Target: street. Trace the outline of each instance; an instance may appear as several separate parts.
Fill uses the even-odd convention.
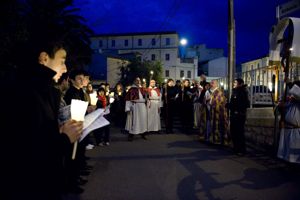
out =
[[[93,168],[88,178],[88,183],[84,186],[85,192],[79,196],[72,199],[91,200],[206,200],[204,199],[213,200],[222,199],[263,200],[268,199],[277,200],[295,200],[300,198],[300,172],[298,169],[288,166],[283,162],[263,154],[250,149],[248,155],[241,157],[232,154],[230,148],[223,148],[205,144],[198,141],[196,134],[188,135],[182,134],[178,132],[174,134],[153,134],[148,136],[148,140],[144,140],[137,135],[132,142],[127,141],[127,136],[120,133],[118,129],[112,127],[111,134],[111,146],[97,146],[93,150],[87,151],[87,155],[91,158],[88,162]]]

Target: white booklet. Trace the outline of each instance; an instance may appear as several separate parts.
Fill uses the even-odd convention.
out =
[[[99,128],[106,126],[110,124],[111,123],[102,116],[101,116],[97,118],[96,119],[96,120],[91,123],[90,126],[89,126],[84,129],[83,128],[83,132],[79,140],[80,143],[91,131],[92,131]]]
[[[105,108],[107,109],[98,109],[88,114],[84,117],[83,128],[83,132],[80,139],[79,138],[79,142],[83,140],[90,132],[94,130],[105,126],[110,124],[110,122],[103,117],[105,115],[109,113],[109,107]],[[59,110],[59,117],[58,115],[59,124],[63,124],[63,123],[71,118],[71,116],[70,105],[64,107]]]

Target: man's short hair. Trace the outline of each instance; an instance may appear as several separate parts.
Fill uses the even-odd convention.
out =
[[[58,86],[59,85],[65,80],[68,80],[69,76],[69,73],[67,72],[65,73],[63,73],[57,82]]]
[[[238,82],[239,85],[243,85],[244,84],[244,80],[241,78],[236,78],[238,79],[234,79]]]
[[[173,82],[175,81],[171,78],[170,77],[167,81],[167,83],[171,82],[172,80]]]
[[[75,77],[79,75],[85,75],[84,72],[84,70],[76,69],[75,69],[71,71],[69,75],[69,78],[73,80],[75,80]]]

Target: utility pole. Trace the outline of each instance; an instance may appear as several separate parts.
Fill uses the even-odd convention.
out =
[[[228,75],[228,85],[227,83],[228,89],[228,100],[231,96],[232,92],[232,87],[235,71],[235,62],[236,64],[235,58],[236,54],[235,39],[235,28],[234,9],[234,4],[233,0],[228,0],[228,71],[227,69]]]

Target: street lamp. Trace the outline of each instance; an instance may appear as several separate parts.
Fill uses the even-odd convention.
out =
[[[183,38],[179,41],[180,43],[181,49],[180,47],[181,51],[181,57],[184,58],[185,57],[184,53],[185,55],[185,49],[184,49],[188,42],[187,39]]]
[[[186,46],[188,41],[186,40],[188,39],[182,38],[180,41],[181,46]]]

